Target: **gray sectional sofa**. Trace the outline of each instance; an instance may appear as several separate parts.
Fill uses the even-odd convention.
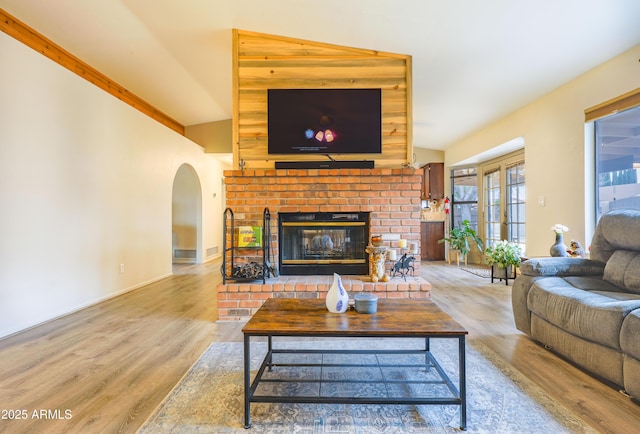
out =
[[[513,283],[512,302],[515,321],[517,328],[560,355],[599,377],[623,389],[633,398],[640,400],[640,210],[616,210],[603,215],[596,228],[592,242],[590,259],[578,258],[546,258],[532,259],[522,262],[519,275]]]

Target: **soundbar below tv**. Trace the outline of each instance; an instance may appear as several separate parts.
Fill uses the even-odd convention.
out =
[[[378,154],[382,153],[381,98],[381,89],[268,89],[268,153],[288,155],[295,154]]]
[[[281,161],[275,162],[275,169],[326,169],[349,168],[370,169],[374,168],[375,165],[373,160],[368,160],[342,161],[335,160],[331,161]]]

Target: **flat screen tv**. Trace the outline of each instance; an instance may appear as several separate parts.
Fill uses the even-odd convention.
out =
[[[327,154],[382,153],[381,101],[381,89],[268,89],[268,154]]]

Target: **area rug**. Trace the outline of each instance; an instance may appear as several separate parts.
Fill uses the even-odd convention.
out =
[[[460,269],[480,277],[486,278],[490,278],[491,276],[491,269],[489,268],[477,266],[461,266]]]
[[[447,405],[428,406],[394,405],[314,404],[281,404],[251,403],[251,430],[244,429],[243,398],[243,347],[241,343],[213,343],[160,405],[140,429],[138,433],[299,433],[303,434],[332,433],[384,434],[389,433],[447,433],[460,432],[459,407]],[[546,396],[544,392],[493,352],[479,343],[468,344],[466,353],[467,377],[467,432],[472,433],[534,433],[538,434],[579,433],[596,433],[564,407]],[[452,339],[432,339],[431,350],[443,368],[453,379],[457,378],[457,341]],[[313,342],[313,348],[371,348],[371,341],[335,340]],[[266,343],[259,342],[252,345],[252,370],[256,370],[266,351]],[[379,345],[397,347],[413,345],[406,339],[398,343],[385,341]],[[285,341],[277,345],[298,348],[305,343]]]

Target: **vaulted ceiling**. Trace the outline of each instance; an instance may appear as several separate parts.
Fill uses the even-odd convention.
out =
[[[232,28],[349,46],[411,55],[413,59],[413,100],[414,146],[443,150],[454,141],[536,99],[607,60],[640,43],[640,0],[548,0],[526,1],[502,0],[183,0],[0,0],[0,7],[137,95],[186,126],[232,118]]]

